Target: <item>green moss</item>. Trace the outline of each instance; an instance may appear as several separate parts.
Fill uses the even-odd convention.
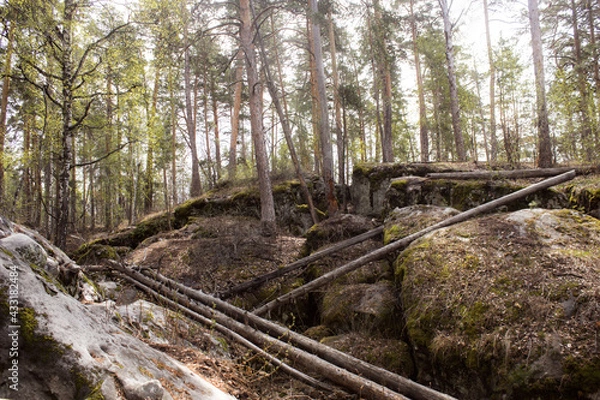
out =
[[[395,224],[390,227],[384,230],[384,245],[388,244],[405,236],[406,236],[406,232],[400,225],[396,224]]]
[[[52,362],[63,356],[66,350],[65,346],[60,344],[54,340],[51,336],[38,333],[38,317],[35,311],[31,308],[24,307],[19,311],[20,333],[23,340],[23,349],[30,354],[36,354],[36,359],[44,363]]]

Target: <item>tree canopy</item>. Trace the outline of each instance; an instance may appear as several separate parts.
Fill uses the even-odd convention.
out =
[[[172,207],[227,180],[258,177],[262,191],[270,192],[269,176],[316,174],[323,178],[330,194],[329,214],[337,212],[333,183],[348,183],[351,169],[360,162],[472,161],[518,163],[528,162],[544,167],[563,162],[598,163],[600,155],[600,51],[598,43],[600,4],[587,0],[529,0],[529,7],[511,1],[453,2],[426,0],[400,0],[242,1],[138,0],[121,7],[106,0],[5,0],[0,6],[2,33],[0,44],[1,95],[0,100],[0,213],[34,226],[63,246],[70,231],[131,224],[147,213]],[[517,12],[519,29],[504,27],[498,21]],[[485,31],[475,33],[468,21],[485,20]],[[484,49],[469,46],[474,34],[482,36]],[[523,47],[522,37],[532,38]],[[265,210],[270,201],[265,193]]]

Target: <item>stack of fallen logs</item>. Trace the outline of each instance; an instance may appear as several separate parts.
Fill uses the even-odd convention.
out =
[[[452,217],[376,250],[346,264],[250,312],[234,306],[221,299],[190,288],[148,269],[137,270],[112,261],[111,266],[132,283],[168,306],[183,313],[189,317],[218,331],[263,356],[283,371],[304,382],[322,390],[332,390],[328,384],[312,377],[308,373],[318,376],[366,399],[454,399],[452,397],[381,368],[370,364],[308,338],[280,325],[259,316],[276,308],[372,261],[380,259],[393,252],[404,249],[415,240],[432,231],[461,222],[480,214],[490,211],[515,200],[574,178],[577,173],[571,170]],[[226,297],[258,285],[283,274],[307,265],[318,258],[340,249],[381,234],[383,228],[377,228],[366,233],[319,252],[286,267],[239,286],[220,297]],[[272,354],[284,354],[286,359],[306,372],[302,372],[292,367]]]

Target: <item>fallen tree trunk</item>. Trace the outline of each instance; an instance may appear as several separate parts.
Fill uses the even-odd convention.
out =
[[[273,365],[294,378],[315,388],[328,391],[333,391],[332,387],[290,366],[284,362],[273,356],[242,336],[209,318],[194,311],[176,301],[171,299],[131,277],[121,270],[125,279],[161,302],[161,304],[165,304],[175,310],[179,310],[190,318],[218,331],[233,340],[241,344],[264,358]]]
[[[525,188],[500,198],[481,205],[470,210],[463,212],[406,237],[365,255],[342,266],[298,288],[293,290],[262,306],[254,310],[254,314],[259,315],[267,313],[283,304],[317,289],[336,279],[365,265],[370,262],[378,260],[393,252],[401,250],[405,248],[411,243],[421,237],[435,230],[468,220],[474,216],[487,212],[518,199],[563,182],[573,179],[576,174],[574,170],[529,186]]]
[[[520,170],[496,171],[481,171],[459,172],[435,173],[430,173],[426,175],[426,178],[433,179],[453,179],[457,180],[470,179],[484,179],[488,180],[503,179],[520,179],[550,177],[573,170],[571,167],[563,167],[561,168],[522,169]]]
[[[378,227],[369,231],[338,243],[325,249],[316,252],[279,269],[257,277],[251,280],[238,285],[219,295],[219,298],[226,299],[236,294],[261,285],[271,280],[282,276],[293,271],[304,267],[315,261],[353,245],[360,243],[377,236],[383,234],[383,227]]]
[[[385,386],[414,400],[453,400],[454,398],[382,368],[368,363],[325,345],[277,324],[234,306],[226,302],[194,289],[190,288],[153,271],[145,270],[164,285],[171,286],[179,292],[212,308],[220,311],[244,323],[278,338],[291,343],[320,357],[340,367]]]
[[[140,287],[147,286],[163,293],[168,293],[168,297],[174,297],[176,302],[210,320],[209,326],[213,326],[215,322],[251,341],[253,343],[263,349],[269,349],[276,353],[282,354],[303,366],[305,368],[367,399],[378,400],[408,400],[406,397],[372,381],[366,379],[339,367],[303,350],[296,348],[290,344],[246,325],[231,318],[210,306],[191,302],[189,299],[159,283],[152,280],[144,275],[121,266],[116,266],[114,262],[115,269],[133,278],[134,283]]]

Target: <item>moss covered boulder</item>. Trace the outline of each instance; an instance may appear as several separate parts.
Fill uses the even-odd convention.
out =
[[[303,251],[304,254],[307,255],[320,248],[329,244],[341,241],[361,234],[377,227],[372,219],[367,217],[351,214],[341,214],[335,217],[330,218],[312,226],[304,235],[306,239]]]
[[[569,196],[570,206],[586,213],[600,219],[600,175],[589,175],[587,176],[581,176],[568,183],[561,186],[561,190],[565,192]]]
[[[391,180],[389,189],[386,193],[385,209],[390,209],[418,204],[424,204],[455,208],[461,211],[465,211],[522,189],[531,184],[531,181],[490,180],[414,179],[416,177],[404,177]],[[569,200],[566,194],[559,190],[552,188],[537,192],[522,199],[508,204],[505,209],[511,211],[532,207],[539,207],[553,209],[568,207]]]
[[[400,177],[423,177],[429,173],[440,172],[451,172],[470,171],[478,166],[472,163],[389,163],[385,164],[377,163],[367,163],[357,165],[353,171],[351,191],[352,200],[357,214],[380,217],[385,213],[387,207],[386,195],[392,179]]]
[[[436,231],[415,242],[401,254],[396,263],[396,277],[402,291],[401,297],[407,333],[414,350],[419,378],[463,399],[495,398],[499,399],[548,398],[597,398],[600,394],[600,354],[598,347],[600,312],[600,221],[576,211],[529,209],[512,213],[489,216]]]
[[[321,323],[335,333],[360,332],[367,334],[386,334],[393,337],[393,333],[400,331],[400,321],[396,320],[397,310],[397,298],[393,282],[381,281],[373,284],[360,284],[338,285],[328,290],[322,301],[321,309]]]
[[[374,336],[371,334],[353,332],[323,338],[321,342],[329,346],[375,365],[404,376],[413,376],[415,371],[409,347],[405,342],[398,340]]]
[[[448,207],[442,207],[427,205],[415,205],[406,207],[394,209],[387,217],[384,224],[384,244],[388,244],[395,241],[417,232],[444,220],[459,214],[458,210]]]

